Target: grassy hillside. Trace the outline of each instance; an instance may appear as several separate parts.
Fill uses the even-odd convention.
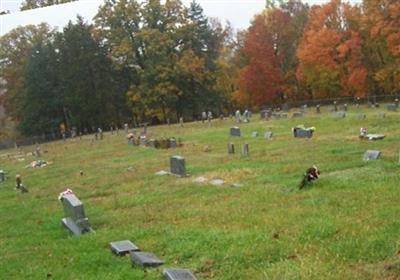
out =
[[[0,186],[0,279],[162,279],[161,272],[163,267],[179,267],[191,269],[200,279],[400,279],[400,209],[399,174],[400,113],[386,113],[386,119],[379,119],[377,113],[385,109],[351,109],[345,119],[337,119],[326,108],[322,108],[323,113],[317,116],[312,108],[305,118],[261,121],[256,114],[250,124],[241,124],[242,139],[233,139],[237,152],[244,141],[250,144],[250,156],[228,155],[227,148],[229,129],[235,123],[231,120],[214,120],[212,129],[201,123],[187,123],[182,129],[178,125],[151,127],[147,131],[155,137],[181,137],[185,146],[174,150],[160,150],[127,145],[124,133],[117,135],[105,134],[105,140],[92,142],[93,136],[42,145],[42,158],[53,163],[43,168],[24,168],[35,158],[29,154],[17,159],[15,150],[0,151],[0,169],[7,171],[10,178]],[[75,237],[59,225],[64,212],[57,196],[67,187],[71,188],[84,204],[87,215],[96,233]],[[144,251],[153,252],[165,261],[165,266],[145,271],[131,267],[128,257],[117,257],[110,252],[108,245],[109,241],[129,239]],[[169,169],[169,157],[176,154],[184,156],[189,177],[155,176],[155,172]],[[309,188],[299,191],[296,187],[304,170],[315,163],[322,172],[320,179]],[[294,139],[290,128],[298,124],[317,127],[312,139]],[[357,138],[360,126],[366,126],[369,132],[384,133],[387,137],[380,141],[362,141]],[[192,182],[199,176],[225,179],[226,185],[219,187]],[[362,156],[366,149],[378,149],[383,152],[380,160],[363,163]],[[21,175],[30,192],[22,195],[14,190],[16,172]],[[273,140],[264,140],[263,135],[266,130],[273,130]],[[364,121],[356,115],[362,111],[368,115]],[[251,131],[259,131],[259,138],[251,138]],[[35,147],[25,147],[21,150],[25,153],[33,151]],[[232,182],[244,184],[239,188],[231,187]],[[209,153],[203,151],[206,144],[212,149]]]

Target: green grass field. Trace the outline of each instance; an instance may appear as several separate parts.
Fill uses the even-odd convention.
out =
[[[42,158],[53,163],[43,168],[25,168],[35,157],[24,154],[24,162],[15,158],[16,150],[0,151],[0,168],[8,173],[8,180],[0,184],[0,279],[162,279],[162,269],[166,267],[190,268],[199,279],[400,279],[400,175],[399,171],[400,113],[386,113],[386,119],[379,119],[377,113],[386,109],[350,109],[345,119],[337,119],[326,108],[322,108],[323,113],[317,116],[312,108],[305,118],[262,121],[255,114],[251,123],[241,125],[242,139],[233,139],[237,152],[244,141],[250,144],[250,156],[228,155],[229,128],[236,124],[231,120],[214,120],[212,129],[201,123],[187,123],[182,129],[178,125],[151,127],[147,130],[153,137],[174,136],[182,139],[184,146],[174,150],[160,150],[127,145],[124,133],[113,135],[106,133],[104,140],[91,143],[92,136],[41,145]],[[84,204],[86,213],[96,233],[73,237],[59,222],[63,216],[62,206],[56,197],[67,187],[71,188]],[[144,251],[153,252],[165,261],[165,266],[146,270],[131,266],[129,258],[113,256],[108,246],[109,241],[129,239]],[[189,177],[155,176],[155,172],[169,169],[169,157],[176,154],[184,156]],[[296,188],[305,169],[314,163],[321,169],[321,177],[314,185],[300,191]],[[290,128],[298,124],[317,127],[312,139],[294,139]],[[380,141],[362,141],[357,138],[360,126],[366,126],[369,132],[384,133],[386,138]],[[226,185],[219,187],[192,182],[199,176],[225,179]],[[378,149],[383,153],[378,161],[362,162],[362,155],[368,149]],[[21,174],[24,184],[29,187],[29,193],[22,194],[14,190],[16,173]],[[266,130],[273,130],[274,140],[264,140],[263,135]],[[358,119],[357,113],[362,111],[368,115],[365,120]],[[22,147],[24,153],[32,152],[35,147]],[[259,138],[251,138],[251,131],[259,131]],[[242,183],[242,188],[232,188],[231,183]],[[211,152],[202,151],[206,145],[210,146]],[[84,170],[84,176],[79,175],[79,170]]]

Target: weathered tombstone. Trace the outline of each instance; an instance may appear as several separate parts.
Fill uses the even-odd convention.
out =
[[[241,136],[240,129],[239,127],[231,127],[230,130],[230,136],[240,137]]]
[[[358,119],[365,119],[366,118],[366,114],[362,113],[360,113],[356,116],[358,116]]]
[[[130,254],[132,265],[136,265],[140,266],[144,268],[149,267],[154,267],[162,265],[164,262],[157,257],[157,256],[152,253],[148,252],[135,251],[131,251]]]
[[[258,134],[258,132],[257,131],[253,131],[251,136],[253,137],[251,138],[257,138]]]
[[[183,127],[184,125],[183,117],[180,117],[179,120],[180,126]]]
[[[167,125],[170,126],[170,118],[167,118]]]
[[[169,141],[169,148],[176,148],[177,146],[177,142],[175,138],[170,138]]]
[[[241,115],[240,110],[237,110],[235,113],[235,121],[238,123],[242,122],[241,121]]]
[[[383,134],[366,134],[365,137],[366,139],[374,141],[375,140],[381,140],[385,138],[385,135]]]
[[[335,118],[345,118],[346,116],[346,112],[342,111],[338,111],[340,112],[336,112],[335,116],[337,117]]]
[[[305,104],[306,105],[302,105],[300,106],[300,110],[302,113],[306,113],[307,111],[308,106]]]
[[[378,102],[375,102],[374,106],[376,107],[374,108],[379,108],[380,106]]]
[[[313,134],[313,131],[310,129],[308,129],[296,127],[294,128],[293,129],[294,137],[297,138],[311,138]]]
[[[154,148],[156,147],[156,140],[154,139],[149,139],[148,142],[148,146]]]
[[[138,247],[129,240],[123,240],[121,241],[116,241],[110,242],[110,248],[113,253],[120,256],[130,253],[132,251],[140,251]]]
[[[5,177],[5,172],[2,170],[0,170],[0,182],[4,182],[6,178]]]
[[[166,280],[195,280],[197,279],[192,273],[190,270],[186,269],[166,268],[168,269],[164,269],[163,274]]]
[[[103,132],[101,128],[98,128],[98,132],[100,137],[100,140],[103,140]]]
[[[288,118],[288,114],[286,113],[281,113],[280,116],[281,118],[286,119]]]
[[[85,214],[83,205],[81,201],[73,194],[66,194],[61,197],[61,201],[63,205],[65,217],[62,220],[62,224],[74,234],[79,235],[93,231],[92,230],[89,221]]]
[[[172,174],[177,175],[182,177],[186,176],[185,159],[181,156],[172,156],[170,159],[170,170]]]
[[[273,133],[271,131],[267,131],[266,133],[265,131],[264,138],[269,140],[272,139]]]
[[[41,150],[39,145],[36,145],[35,152],[35,156],[38,158],[42,157],[41,156]]]
[[[235,152],[234,144],[232,143],[228,143],[228,154],[234,154]]]
[[[280,119],[281,118],[281,114],[276,112],[273,112],[275,113],[271,113],[273,114],[271,115],[273,119]]]
[[[132,137],[133,138],[128,138],[128,145],[132,145],[133,147],[134,143],[134,138]]]
[[[129,127],[127,123],[125,123],[124,126],[125,133],[128,134],[128,131]]]
[[[303,116],[302,112],[293,112],[292,117],[293,118],[298,118]]]
[[[142,146],[146,146],[147,144],[147,139],[146,135],[141,135],[139,138],[139,145]]]
[[[347,104],[344,104],[343,108],[345,112],[346,110],[347,112],[347,106],[348,108]]]
[[[337,102],[335,100],[333,103],[334,107],[334,111],[337,112],[338,110],[337,106]]]
[[[242,147],[242,155],[244,156],[248,156],[249,154],[249,147],[248,143],[244,143]]]
[[[387,106],[387,110],[390,111],[396,112],[397,110],[396,104],[388,104]]]
[[[271,110],[264,109],[266,110],[261,110],[260,113],[260,118],[262,119],[266,119],[270,117],[272,112],[271,111]]]
[[[397,97],[394,101],[396,106],[397,109],[399,106],[399,100]]]
[[[319,113],[317,114],[321,113],[320,109],[320,105],[318,103],[316,106],[316,113]]]
[[[363,160],[366,161],[375,160],[379,158],[381,153],[380,151],[376,150],[368,150],[364,153]]]
[[[378,117],[382,119],[386,117],[386,114],[383,112],[379,112],[378,115]]]

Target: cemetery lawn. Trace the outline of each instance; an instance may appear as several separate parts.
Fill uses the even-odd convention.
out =
[[[336,119],[328,108],[322,108],[322,115],[316,115],[313,107],[305,118],[262,121],[254,113],[252,123],[240,125],[242,137],[233,140],[237,154],[228,156],[227,146],[230,127],[235,125],[232,120],[214,120],[212,129],[200,122],[188,123],[181,129],[178,125],[149,127],[148,132],[155,138],[164,136],[181,138],[184,144],[182,148],[166,150],[129,146],[122,131],[118,136],[105,133],[105,140],[92,142],[93,135],[71,140],[48,143],[41,146],[42,159],[53,163],[43,168],[24,168],[35,158],[31,155],[15,158],[16,150],[0,151],[0,168],[8,173],[8,180],[0,184],[0,279],[162,279],[161,270],[167,267],[190,268],[199,279],[400,279],[400,175],[399,171],[400,113],[386,113],[386,119],[379,119],[377,115],[380,109],[361,109],[368,117],[364,120],[358,118],[359,109],[351,108],[345,119]],[[60,225],[63,209],[57,195],[67,187],[71,188],[84,204],[86,213],[95,233],[74,237]],[[165,261],[163,266],[146,270],[131,266],[128,256],[118,257],[112,254],[108,242],[129,239],[143,251],[152,252]],[[189,177],[155,176],[155,172],[169,169],[170,155],[184,155]],[[311,186],[300,191],[297,186],[305,170],[315,163],[321,171],[321,178]],[[294,139],[290,128],[299,124],[317,127],[312,139]],[[385,133],[386,139],[379,141],[362,141],[357,138],[361,126],[368,128],[368,133]],[[224,179],[226,183],[220,187],[192,182],[199,176]],[[368,149],[377,149],[383,153],[377,161],[362,162],[363,153]],[[22,194],[15,191],[15,174],[21,174],[22,182],[29,187],[29,193]],[[246,141],[249,145],[250,157],[241,157],[238,152]],[[266,130],[273,130],[273,140],[264,140],[263,135]],[[34,146],[20,148],[24,153],[33,152]],[[259,131],[258,138],[250,138],[253,131]],[[230,187],[234,183],[242,183],[242,188]],[[211,148],[210,152],[203,151],[206,144]]]

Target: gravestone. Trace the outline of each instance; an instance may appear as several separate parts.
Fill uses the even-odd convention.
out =
[[[337,117],[335,118],[345,118],[346,116],[346,112],[342,111],[338,111],[340,112],[336,112],[335,116]]]
[[[282,119],[287,119],[288,115],[287,113],[281,113],[280,116]]]
[[[4,182],[5,180],[5,172],[2,170],[0,170],[0,182]]]
[[[265,131],[264,138],[269,140],[272,139],[273,133],[271,131],[267,131],[266,133]]]
[[[146,146],[147,144],[147,139],[146,135],[141,135],[139,138],[139,142],[140,146]]]
[[[335,100],[333,103],[334,107],[334,111],[337,112],[338,110],[337,103]]]
[[[387,110],[390,111],[396,112],[397,110],[396,104],[388,104],[387,106]]]
[[[186,176],[185,159],[181,156],[172,156],[170,159],[170,170],[172,174],[177,175],[182,177]]]
[[[164,269],[163,274],[166,280],[195,280],[197,279],[192,273],[190,270],[186,269],[166,268],[168,269]]]
[[[320,105],[318,103],[316,106],[316,113],[319,113],[317,114],[321,113],[320,109]]]
[[[228,143],[228,154],[234,154],[235,152],[234,144],[232,143]]]
[[[16,176],[16,189],[23,193],[29,192],[28,191],[27,187],[22,184],[22,180],[20,175],[18,173]]]
[[[144,268],[149,267],[154,267],[162,265],[163,263],[165,263],[152,253],[148,252],[132,251],[131,250],[130,254],[132,265],[136,265],[140,266]]]
[[[293,118],[298,118],[303,116],[302,112],[293,112],[292,117]]]
[[[248,143],[244,143],[242,147],[242,155],[244,156],[248,156],[249,154],[249,147]]]
[[[258,132],[257,131],[253,131],[251,136],[253,137],[251,138],[257,138],[258,136]]]
[[[279,113],[274,112],[273,114],[272,112],[272,118],[275,119],[280,119],[281,118],[281,114]]]
[[[313,134],[313,131],[310,129],[308,129],[296,127],[294,128],[293,129],[294,137],[297,138],[311,138]]]
[[[383,112],[379,112],[378,115],[378,117],[382,119],[386,117],[386,114]]]
[[[399,100],[397,97],[394,101],[396,106],[397,109],[399,106]]]
[[[148,142],[148,146],[154,148],[156,148],[156,140],[154,139],[149,139]]]
[[[128,145],[132,145],[133,147],[134,143],[134,138],[128,138]]]
[[[111,250],[114,254],[119,255],[121,256],[131,252],[132,251],[140,251],[138,247],[129,240],[124,240],[122,241],[116,241],[110,242],[110,246]]]
[[[67,194],[62,196],[61,201],[63,205],[65,217],[62,220],[62,224],[74,234],[76,235],[80,235],[84,233],[90,232],[93,230],[90,226],[89,221],[85,214],[83,205],[79,199],[73,194]]]
[[[169,148],[176,148],[177,146],[177,142],[175,138],[170,138],[169,141]]]
[[[224,180],[220,179],[216,178],[218,179],[212,179],[210,182],[211,185],[216,186],[221,186],[225,183]]]
[[[368,150],[364,153],[363,160],[366,161],[375,160],[379,158],[381,153],[380,151],[376,150]]]
[[[369,140],[381,140],[385,138],[385,135],[381,134],[368,134],[364,136],[366,137],[364,138],[367,138]]]
[[[238,127],[231,127],[230,130],[230,136],[240,137],[241,135],[240,128]]]
[[[271,112],[272,114],[271,110],[261,110],[260,113],[260,118],[262,119],[266,119],[270,117],[271,117]]]
[[[366,118],[366,114],[362,113],[360,113],[356,116],[358,116],[358,119],[365,119]]]
[[[183,117],[180,117],[179,120],[180,126],[183,127],[184,126],[184,122]]]
[[[348,105],[346,104],[343,105],[343,110],[346,111],[347,111],[347,109]]]

